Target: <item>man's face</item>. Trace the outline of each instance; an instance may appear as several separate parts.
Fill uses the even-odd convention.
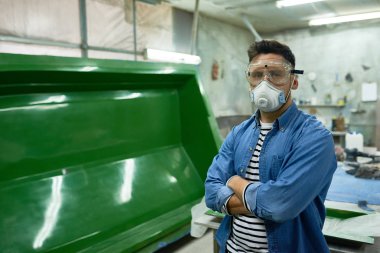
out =
[[[250,88],[253,89],[263,80],[267,80],[277,88],[283,90],[287,93],[291,83],[294,79],[294,75],[291,75],[290,72],[292,68],[291,64],[288,62],[280,55],[269,53],[271,54],[261,54],[253,58],[247,69],[247,78],[250,84]],[[293,84],[293,89],[297,88],[297,85],[295,88]]]

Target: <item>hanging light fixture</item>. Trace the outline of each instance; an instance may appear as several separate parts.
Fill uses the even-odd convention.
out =
[[[279,8],[286,7],[295,6],[297,5],[308,4],[316,2],[324,1],[326,0],[281,0],[276,2],[276,6]]]
[[[144,52],[145,58],[148,60],[158,61],[169,62],[179,63],[192,64],[197,65],[201,63],[201,59],[199,56],[195,55],[186,54],[160,50],[147,48]]]
[[[309,21],[309,25],[312,26],[324,25],[329,24],[340,23],[365,20],[375,19],[379,19],[380,17],[380,12],[369,12],[371,13],[366,13],[350,15],[341,16],[325,18],[314,19]]]

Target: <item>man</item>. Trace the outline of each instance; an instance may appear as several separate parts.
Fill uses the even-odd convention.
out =
[[[220,253],[229,252],[318,253],[329,252],[322,230],[325,217],[324,201],[337,165],[332,135],[315,117],[298,110],[291,97],[291,91],[298,88],[297,73],[302,75],[303,71],[295,70],[295,58],[289,47],[276,41],[264,40],[251,45],[248,51],[249,63],[246,74],[250,85],[251,99],[258,109],[252,117],[232,129],[209,168],[205,184],[206,192],[206,205],[212,209],[226,214],[216,235],[216,239],[220,247]]]

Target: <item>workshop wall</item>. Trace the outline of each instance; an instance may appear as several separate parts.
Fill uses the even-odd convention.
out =
[[[0,36],[16,36],[21,38],[38,39],[42,39],[55,42],[76,43],[80,42],[79,8],[77,0],[69,0],[65,1],[55,0],[46,1],[44,0],[13,0],[15,1],[0,0]],[[79,48],[65,48],[58,46],[29,44],[25,43],[18,43],[1,39],[0,42],[0,52],[26,54],[39,54],[63,56],[80,57],[81,53]]]
[[[243,115],[251,114],[252,112],[248,89],[248,83],[245,77],[245,72],[248,61],[247,50],[251,42],[253,42],[253,36],[244,28],[235,26],[204,16],[200,16],[198,36],[198,54],[203,59],[200,67],[201,79],[211,103],[213,111],[216,117],[224,116]]]
[[[52,46],[47,43],[43,45],[36,45],[32,43],[22,43],[5,40],[0,40],[0,52],[28,54],[65,56],[81,57],[80,49],[74,47],[81,43],[80,32],[79,5],[77,0],[62,1],[58,0],[16,0],[12,1],[0,0],[0,36],[10,36],[47,41],[71,43],[73,47]],[[86,0],[87,22],[87,37],[89,46],[102,47],[134,51],[132,0]],[[142,51],[145,47],[174,51],[173,39],[172,8],[169,4],[153,5],[137,2],[137,11],[136,15],[137,23],[137,51]],[[104,58],[134,60],[134,55],[130,54],[89,50],[89,58]],[[137,59],[142,60],[142,56]]]
[[[364,136],[364,144],[368,146],[375,146],[376,118],[376,102],[362,102],[362,83],[380,82],[380,51],[378,47],[378,38],[380,38],[380,29],[377,23],[360,23],[335,26],[314,28],[285,32],[268,36],[274,39],[279,40],[289,45],[296,55],[297,67],[305,70],[305,74],[300,78],[300,87],[293,95],[299,103],[307,103],[324,104],[328,103],[337,104],[346,97],[346,105],[342,108],[333,108],[313,107],[318,117],[325,123],[327,127],[331,127],[331,118],[342,115],[348,125],[348,130],[361,132]],[[308,73],[315,72],[317,78],[313,81],[308,79]],[[316,88],[316,92],[312,88],[312,83]],[[379,87],[377,91],[379,97]]]

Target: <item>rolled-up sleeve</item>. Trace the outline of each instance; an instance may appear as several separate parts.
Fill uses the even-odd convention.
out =
[[[251,183],[246,186],[243,192],[242,198],[244,206],[248,210],[252,213],[253,213],[253,211],[256,207],[256,197],[258,186],[262,184],[259,182],[255,182],[257,183]],[[248,198],[249,199],[251,200],[249,204],[248,202]]]

